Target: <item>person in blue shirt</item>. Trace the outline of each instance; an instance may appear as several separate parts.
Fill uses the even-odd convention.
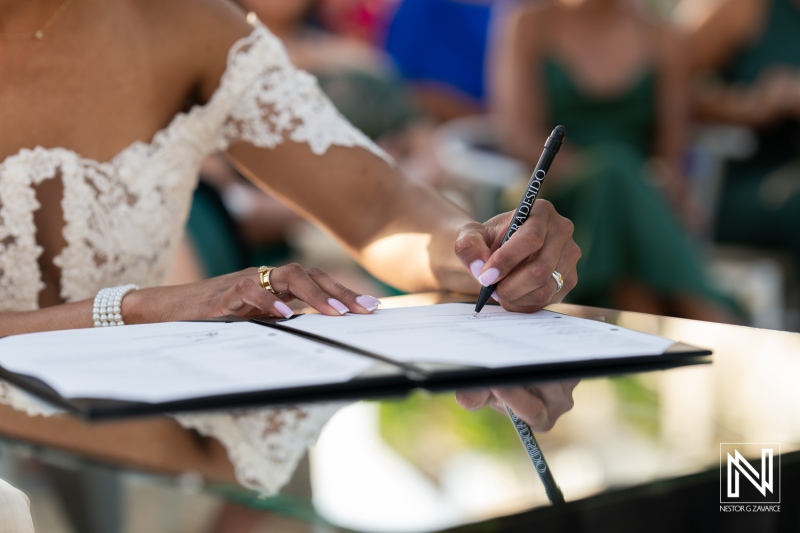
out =
[[[482,111],[484,107],[485,90],[484,83],[484,67],[492,8],[493,0],[402,0],[388,28],[385,46],[403,76],[412,83],[419,105],[432,116],[440,120],[446,120]]]

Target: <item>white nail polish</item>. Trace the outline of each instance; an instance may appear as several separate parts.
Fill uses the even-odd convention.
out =
[[[485,262],[481,260],[475,260],[470,264],[469,268],[471,272],[476,279],[479,279],[483,268],[485,264]]]
[[[295,313],[283,302],[279,301],[274,304],[275,309],[282,315],[286,318],[290,318]]]
[[[356,298],[356,302],[367,311],[371,312],[377,309],[381,302],[375,298],[367,295],[363,295]]]
[[[348,314],[349,310],[343,303],[333,298],[329,298],[328,301],[329,305],[342,315]]]

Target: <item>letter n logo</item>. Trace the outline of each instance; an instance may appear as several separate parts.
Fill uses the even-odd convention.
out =
[[[776,443],[721,443],[720,448],[720,465],[721,503],[780,503],[780,445]],[[760,457],[760,463],[755,459],[747,460],[742,451],[749,457]]]

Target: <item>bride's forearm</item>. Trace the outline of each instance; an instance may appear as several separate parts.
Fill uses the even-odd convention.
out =
[[[93,302],[89,300],[66,304],[46,308],[34,311],[14,312],[6,312],[0,313],[0,336],[67,329],[87,328],[93,326],[92,314]]]
[[[248,176],[307,219],[326,229],[372,274],[390,284],[407,291],[438,290],[470,290],[469,273],[454,255],[454,244],[460,227],[471,221],[468,215],[427,185],[409,180],[394,167],[365,149],[333,146],[322,155],[313,154],[307,145],[296,143],[285,143],[270,151],[243,144],[232,146],[228,153]]]
[[[475,292],[479,287],[455,255],[454,247],[460,228],[472,220],[464,212],[425,185],[409,182],[398,191],[391,204],[391,210],[396,210],[396,216],[364,247],[354,252],[362,265],[374,274],[390,284],[407,291],[446,290],[462,292]]]

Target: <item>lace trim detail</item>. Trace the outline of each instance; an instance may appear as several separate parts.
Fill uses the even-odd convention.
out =
[[[294,67],[280,41],[263,27],[258,26],[250,37],[239,45],[240,50],[253,48],[254,53],[234,54],[234,62],[248,65],[241,71],[258,71],[259,75],[254,82],[247,83],[236,106],[232,110],[222,129],[222,138],[217,146],[222,150],[238,142],[246,142],[262,148],[273,148],[288,139],[294,142],[308,144],[315,155],[323,155],[331,146],[362,147],[391,164],[395,164],[390,156],[344,118],[320,89],[316,79],[311,75]]]
[[[299,406],[290,406],[273,409],[255,409],[226,412],[171,415],[184,428],[195,430],[204,435],[219,440],[225,447],[240,484],[267,496],[276,494],[290,479],[297,465],[309,447],[315,443],[323,427],[344,403],[331,403]],[[5,382],[0,381],[0,402],[31,416],[50,416],[64,414],[63,410],[54,407]]]
[[[37,261],[42,251],[35,238],[36,230],[33,213],[40,206],[32,186],[37,177],[48,172],[47,161],[43,160],[34,168],[12,168],[5,172],[0,172],[1,183],[0,190],[0,308],[13,309],[21,311],[38,309],[38,293],[45,287],[41,279],[33,274],[39,270]]]
[[[204,435],[214,437],[224,445],[235,468],[237,480],[244,486],[257,491],[266,496],[273,495],[289,481],[297,465],[309,447],[315,443],[323,427],[344,403],[333,403],[265,409],[237,411],[231,413],[175,415],[175,419],[184,427],[194,429]]]
[[[61,296],[72,301],[93,297],[99,288],[115,285],[123,281],[149,287],[158,284],[165,278],[176,247],[179,243],[190,208],[191,193],[196,183],[196,173],[187,175],[184,165],[196,172],[203,155],[190,150],[175,150],[167,157],[142,159],[114,168],[98,165],[88,165],[78,169],[70,167],[63,170],[64,192],[62,203],[65,221],[64,236],[68,245],[54,261],[62,269]],[[152,179],[143,183],[136,177],[145,165]]]
[[[62,409],[57,408],[3,381],[0,381],[0,403],[7,405],[16,410],[25,412],[28,416],[50,416],[65,413]]]

